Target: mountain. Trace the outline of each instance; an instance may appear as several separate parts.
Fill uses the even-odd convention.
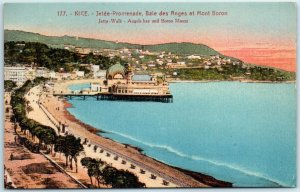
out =
[[[150,51],[158,52],[167,51],[174,53],[181,54],[190,54],[209,55],[221,55],[220,53],[213,49],[207,46],[202,44],[197,44],[184,42],[182,43],[169,43],[153,45],[145,45],[144,47]]]
[[[118,43],[110,41],[99,40],[95,39],[84,38],[78,37],[78,38],[70,36],[60,36],[62,37],[54,36],[47,36],[36,33],[20,31],[18,30],[5,30],[4,33],[4,40],[5,42],[10,41],[18,41],[33,42],[37,42],[46,44],[52,46],[57,46],[65,44],[70,45],[72,45],[80,47],[99,48],[103,48],[116,49],[126,47],[130,48],[134,48],[139,45],[137,45],[125,43]]]
[[[201,44],[187,43],[188,42],[178,43],[170,43],[151,45],[143,45],[117,42],[86,38],[67,36],[60,36],[62,37],[54,36],[47,36],[36,33],[20,31],[18,30],[4,30],[4,42],[11,41],[15,41],[36,42],[43,43],[48,45],[54,47],[62,48],[63,44],[71,45],[81,47],[85,47],[103,49],[105,48],[110,49],[118,49],[126,47],[127,48],[147,49],[154,52],[160,52],[164,51],[179,54],[189,54],[210,55],[214,55],[221,54],[215,50],[205,45]]]

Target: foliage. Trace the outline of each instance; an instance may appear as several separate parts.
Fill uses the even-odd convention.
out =
[[[80,68],[79,63],[90,64],[94,64],[99,65],[101,69],[106,69],[118,62],[122,63],[126,63],[118,57],[111,59],[108,57],[100,55],[95,55],[92,53],[85,55],[81,55],[78,53],[67,50],[66,49],[52,48],[45,44],[40,43],[36,42],[13,41],[9,41],[4,43],[4,53],[5,63],[13,65],[17,63],[22,64],[35,64],[39,67],[45,67],[51,70],[58,71],[62,68],[67,72],[71,72],[74,68],[83,69],[87,74],[87,69]]]
[[[84,148],[82,146],[80,138],[76,138],[76,137],[72,135],[62,136],[57,136],[55,130],[48,126],[43,125],[31,119],[27,118],[26,113],[26,108],[27,104],[24,98],[25,93],[29,91],[29,89],[45,81],[45,78],[37,78],[32,81],[26,81],[23,86],[17,89],[12,95],[11,100],[11,104],[13,111],[15,119],[20,124],[21,130],[25,133],[27,129],[31,134],[32,139],[35,140],[36,136],[39,140],[39,145],[44,144],[51,147],[50,148],[51,153],[53,148],[57,152],[63,153],[66,157],[66,165],[68,165],[68,158],[71,157],[71,169],[72,167],[72,160],[74,160],[76,165],[76,173],[77,171],[77,158]]]
[[[66,159],[66,166],[68,166],[68,158],[71,157],[70,167],[73,168],[72,164],[72,160],[76,161],[75,162],[76,168],[76,172],[78,171],[77,164],[77,158],[84,149],[82,144],[80,138],[76,138],[75,136],[71,135],[67,135],[65,136],[58,136],[55,142],[54,150],[57,152],[63,153],[65,155]]]
[[[4,90],[8,92],[9,92],[13,90],[13,88],[17,87],[16,83],[10,80],[5,80],[4,83]]]
[[[104,162],[100,159],[96,159],[88,157],[84,157],[86,158],[81,159],[81,162],[82,166],[86,167],[92,184],[92,176],[96,179],[98,187],[102,180],[102,184],[110,185],[114,188],[140,188],[145,187],[145,184],[139,181],[137,176],[130,172],[129,171],[119,170],[111,166]]]
[[[91,184],[93,184],[92,179],[93,176],[95,178],[97,182],[97,186],[100,187],[100,185],[102,178],[103,173],[103,169],[106,163],[100,159],[96,159],[88,157],[84,157],[86,158],[82,158],[81,161],[82,166],[86,167],[88,170],[88,174],[90,178],[91,182]]]
[[[100,49],[121,49],[125,47],[131,49],[140,49],[158,52],[167,51],[174,53],[181,54],[189,54],[212,55],[222,55],[215,50],[205,45],[201,44],[185,43],[187,42],[177,43],[171,43],[152,45],[143,45],[133,44],[118,42],[99,40],[98,39],[78,38],[69,36],[55,37],[46,36],[35,33],[26,32],[22,31],[10,30],[4,30],[4,38],[5,42],[12,41],[18,41],[37,42],[49,45],[56,46],[61,45],[60,48],[64,48],[61,46],[64,44],[76,46],[81,47],[86,47]]]
[[[127,170],[119,170],[115,168],[110,166],[106,166],[103,171],[103,178],[106,184],[110,184],[113,188],[140,188],[145,187],[145,184],[140,182],[139,181],[137,176]]]
[[[236,78],[241,78],[253,80],[266,81],[288,81],[295,80],[295,73],[285,71],[271,68],[255,66],[242,67],[241,65],[228,65],[230,64],[224,66],[220,69],[214,68],[206,69],[202,68],[192,69],[175,69],[168,71],[171,73],[176,71],[178,74],[177,78],[188,80],[233,80]]]
[[[32,139],[38,138],[41,145],[42,144],[49,145],[52,150],[52,148],[55,142],[57,136],[55,131],[50,127],[41,124],[31,119],[28,119],[26,115],[26,110],[27,106],[26,102],[24,98],[25,93],[32,87],[37,85],[46,80],[43,78],[38,78],[31,82],[29,80],[24,83],[24,85],[13,92],[11,99],[11,104],[13,111],[15,119],[19,124],[21,128],[21,130],[25,132],[27,130],[31,133]]]

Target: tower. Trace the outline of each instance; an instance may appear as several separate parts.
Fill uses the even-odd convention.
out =
[[[133,74],[132,70],[130,66],[128,66],[127,69],[127,75],[126,76],[127,80],[127,84],[131,84],[132,82],[132,78]]]

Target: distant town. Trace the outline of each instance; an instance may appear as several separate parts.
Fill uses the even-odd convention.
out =
[[[131,49],[125,48],[117,50],[103,49],[98,50],[89,48],[77,47],[70,45],[63,45],[65,50],[68,50],[77,53],[81,56],[90,55],[88,54],[108,56],[111,59],[118,57],[130,65],[134,71],[141,72],[156,70],[159,71],[169,69],[184,69],[192,68],[215,69],[222,70],[222,66],[230,64],[235,65],[242,65],[246,68],[246,65],[239,61],[233,61],[229,58],[220,57],[219,55],[207,56],[193,55],[186,55],[182,56],[169,52],[151,52],[148,50]],[[26,63],[28,64],[5,65],[4,69],[5,73],[5,80],[11,80],[17,83],[17,85],[22,85],[27,80],[32,80],[37,77],[42,77],[49,78],[53,80],[68,80],[85,78],[89,77],[96,78],[105,78],[106,73],[106,69],[101,69],[100,66],[91,63],[87,64],[83,63],[66,63],[66,65],[79,65],[87,70],[75,70],[68,72],[66,72],[65,68],[61,68],[57,71],[51,70],[44,67],[39,67],[34,63]],[[177,74],[176,70],[171,74],[166,76],[169,78],[174,77],[176,78]],[[25,44],[18,43],[16,45],[21,51]],[[157,76],[162,76],[162,72],[157,72]]]
[[[182,188],[291,188],[296,186],[296,114],[296,57],[297,11],[294,3],[217,3],[133,3],[104,3],[29,3],[3,3],[3,68],[4,72],[3,115],[3,183],[5,189],[87,189]]]
[[[89,63],[77,62],[70,62],[62,61],[61,67],[53,68],[46,67],[41,62],[37,64],[37,59],[33,58],[31,63],[13,61],[13,56],[7,56],[5,60],[4,73],[5,80],[10,80],[14,82],[19,86],[28,80],[32,80],[37,77],[49,78],[53,80],[70,80],[88,78],[105,78],[107,68],[116,63],[112,62],[111,65],[93,64],[98,56],[104,57],[108,60],[102,62],[113,61],[120,61],[129,65],[133,71],[138,74],[153,73],[160,78],[165,78],[171,81],[174,80],[241,80],[246,79],[272,81],[279,81],[290,80],[294,77],[287,77],[285,72],[279,70],[250,65],[243,62],[237,59],[224,56],[219,54],[213,55],[187,54],[178,54],[166,51],[150,51],[146,49],[130,49],[125,47],[118,49],[101,49],[81,47],[67,44],[63,44],[61,50],[73,53],[80,58],[92,58]],[[32,46],[29,50],[24,43],[16,42],[13,47],[13,51],[22,54],[27,51],[32,51]],[[28,54],[34,57],[34,54],[29,52]],[[8,47],[6,52],[10,52]]]

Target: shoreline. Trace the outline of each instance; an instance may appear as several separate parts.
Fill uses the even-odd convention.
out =
[[[74,122],[75,123],[76,123],[83,127],[89,131],[94,134],[95,134],[99,135],[98,134],[104,133],[106,132],[100,129],[98,129],[88,124],[83,122],[78,119],[67,110],[67,108],[71,108],[74,106],[66,100],[65,99],[63,100],[62,101],[64,105],[63,114],[64,112],[64,117],[69,120]]]
[[[170,83],[204,83],[223,82],[231,82],[250,83],[260,83],[279,84],[290,84],[298,82],[296,81],[298,80],[288,81],[272,81],[254,80],[246,79],[226,80],[191,80],[173,79],[172,78],[167,81]],[[69,80],[57,81],[55,82],[54,91],[61,91],[66,92],[71,90],[68,88],[70,85],[83,84],[97,82],[98,82],[102,79],[81,79],[79,80]],[[60,86],[59,88],[55,87],[57,86],[58,83]]]
[[[234,184],[226,181],[222,181],[217,179],[212,176],[206,175],[202,173],[184,169],[184,168],[169,165],[143,153],[143,149],[138,147],[139,146],[132,146],[132,145],[115,141],[114,140],[107,137],[102,136],[101,133],[105,133],[106,132],[100,129],[101,128],[98,129],[83,122],[79,120],[66,109],[73,106],[65,99],[63,101],[65,106],[64,111],[66,118],[73,122],[77,123],[92,133],[98,136],[116,143],[123,145],[136,151],[140,154],[150,158],[155,161],[159,163],[164,164],[169,167],[173,168],[189,176],[198,181],[210,186],[217,187],[232,187],[233,185]],[[285,84],[296,83],[296,81],[265,81],[243,80],[231,80],[227,81],[215,80],[203,80],[199,81],[191,80],[192,81],[186,80],[172,80],[174,81],[170,81],[170,83],[199,83],[222,82],[229,82],[252,83],[261,83],[280,84],[284,83]],[[70,85],[83,84],[98,81],[101,79],[85,79],[81,80],[77,80],[73,81],[71,80],[63,82],[59,82],[63,84],[62,86],[66,91]]]
[[[65,116],[68,111],[64,109],[63,99],[58,99],[51,94],[45,93],[41,101],[46,109],[56,121],[64,123],[71,134],[87,140],[87,145],[85,145],[86,152],[92,157],[97,158],[102,158],[109,163],[115,164],[115,166],[124,168],[132,171],[139,176],[142,182],[146,183],[146,186],[152,188],[163,187],[200,187],[211,187],[196,180],[192,177],[178,170],[157,161],[155,161],[151,158],[140,153],[136,148],[116,142],[112,140],[91,132],[81,125],[79,124],[77,120],[73,121],[76,118],[66,118]],[[162,181],[168,181],[167,186]],[[132,165],[136,165],[136,169],[131,167]],[[142,169],[146,171],[146,173],[141,173]],[[156,178],[152,178],[152,173]],[[60,110],[56,110],[59,106]],[[115,160],[119,157],[120,160]],[[96,153],[95,149],[98,149]]]
[[[82,126],[82,127],[86,129],[97,136],[102,138],[107,139],[115,143],[121,144],[133,149],[134,150],[141,155],[149,158],[156,162],[164,165],[177,170],[178,171],[186,175],[191,177],[197,181],[202,183],[211,187],[233,187],[233,183],[228,182],[217,179],[212,176],[204,174],[199,172],[193,171],[167,164],[156,159],[143,153],[143,149],[137,146],[135,146],[125,143],[121,143],[114,140],[110,138],[102,136],[101,133],[105,133],[106,132],[100,129],[102,128],[96,128],[83,122],[78,119],[67,110],[68,107],[72,107],[72,105],[68,101],[64,99],[62,102],[64,103],[64,113],[67,119]]]

